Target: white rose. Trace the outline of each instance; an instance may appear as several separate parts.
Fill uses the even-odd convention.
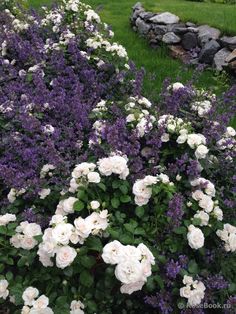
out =
[[[207,195],[204,195],[199,202],[199,206],[202,208],[208,213],[212,211],[214,206],[214,202],[213,202],[211,197]]]
[[[112,165],[113,165],[112,170],[113,173],[121,175],[122,176],[119,178],[125,179],[126,177],[129,173],[127,165],[127,161],[124,157],[120,156],[112,156],[110,158]],[[122,175],[123,173],[124,175],[123,177]]]
[[[196,226],[190,225],[188,228],[189,231],[188,232],[187,236],[188,242],[191,248],[195,249],[199,249],[199,248],[203,247],[204,243],[204,235],[200,229],[195,227]]]
[[[227,129],[226,136],[233,137],[236,135],[236,132],[234,128],[232,127],[227,127]]]
[[[98,209],[100,207],[100,203],[97,201],[91,201],[90,204],[91,208],[94,210]]]
[[[81,177],[84,176],[88,175],[88,173],[94,171],[94,170],[96,167],[97,166],[93,163],[90,163],[84,162],[80,164],[75,167],[72,173],[72,177],[76,179]]]
[[[217,220],[222,221],[223,219],[223,211],[217,206],[216,206],[213,211],[213,213],[215,216]]]
[[[39,309],[31,308],[30,312],[28,313],[31,314],[54,314],[54,313],[50,307],[45,307],[47,308]]]
[[[191,285],[193,282],[193,278],[191,276],[185,275],[184,274],[183,283],[186,285]]]
[[[67,199],[61,200],[58,205],[56,210],[56,214],[62,214],[60,215],[66,214],[64,215],[74,213],[74,209],[73,208],[74,204],[78,199],[74,197],[70,197]]]
[[[22,311],[21,309],[21,314],[29,314],[30,312],[30,308],[27,306],[23,306]]]
[[[3,298],[4,300],[8,297],[9,293],[9,290],[7,289],[9,284],[7,280],[3,279],[1,280],[0,281],[0,298]]]
[[[173,82],[172,86],[171,86],[173,91],[178,91],[180,89],[186,88],[185,87],[182,83],[178,82],[174,83]]]
[[[139,196],[143,198],[148,199],[151,197],[152,193],[152,190],[149,186],[148,188],[144,180],[138,180],[134,183],[133,188],[133,194],[137,196]]]
[[[84,311],[81,309],[84,309],[84,304],[80,301],[73,300],[71,303],[70,308],[71,309],[70,314],[84,314]]]
[[[201,190],[197,190],[192,193],[192,198],[197,201],[199,201],[203,198],[204,194]]]
[[[40,199],[44,199],[51,193],[51,189],[49,188],[47,189],[42,189],[38,194],[40,197]]]
[[[8,213],[4,215],[0,215],[0,226],[4,226],[8,224],[9,222],[13,222],[16,221],[16,215],[12,214],[8,214]]]
[[[23,230],[23,232],[26,236],[31,237],[37,236],[42,234],[42,231],[40,225],[39,225],[35,223],[31,223],[27,224]]]
[[[92,183],[100,183],[101,180],[100,176],[98,172],[91,172],[89,173],[88,173],[87,177],[89,182]]]
[[[100,230],[104,230],[108,227],[108,223],[107,218],[103,218],[98,214],[100,213],[93,212],[90,216],[86,217],[85,222],[90,226],[93,231],[93,234],[97,234]]]
[[[161,173],[158,177],[162,182],[162,183],[167,184],[170,182],[169,177],[165,174]]]
[[[169,134],[168,133],[164,133],[161,137],[161,141],[164,142],[168,142],[170,138]]]
[[[50,225],[56,225],[62,223],[64,223],[66,218],[66,217],[62,215],[56,214],[57,215],[53,215],[50,221]]]
[[[134,283],[128,284],[123,284],[120,289],[120,292],[123,294],[129,294],[129,295],[136,291],[142,290],[142,288],[145,283],[144,281],[139,281]]]
[[[59,248],[56,253],[56,264],[58,268],[62,268],[63,269],[71,264],[74,260],[77,255],[77,253],[75,249],[68,246],[64,246],[64,247]]]
[[[178,144],[182,144],[186,142],[188,137],[188,135],[186,134],[181,134],[183,135],[179,135],[176,141]]]
[[[135,199],[134,200],[136,205],[141,206],[148,204],[149,200],[149,198],[147,198],[140,196],[135,196]]]
[[[193,149],[198,146],[202,144],[206,145],[206,138],[201,134],[189,134],[187,138],[187,142],[189,146]]]
[[[46,295],[41,295],[37,300],[33,301],[33,308],[36,309],[43,309],[47,308],[48,304],[49,304],[49,300],[48,297],[44,296]]]
[[[37,289],[33,287],[28,287],[28,288],[24,290],[22,297],[22,298],[24,301],[24,305],[32,306],[33,305],[33,301],[38,297],[39,293],[38,289]]]
[[[116,267],[115,271],[115,275],[118,280],[125,284],[135,283],[139,281],[143,281],[143,275],[142,266],[140,262],[135,259],[129,259],[129,260],[119,263]]]
[[[23,236],[21,240],[20,246],[22,246],[20,247],[26,250],[30,250],[34,248],[38,243],[33,237]]]
[[[63,245],[67,245],[72,234],[73,227],[74,226],[68,223],[63,223],[55,226],[52,231],[52,236],[53,240],[54,240],[58,243],[59,243]]]
[[[105,176],[110,176],[112,174],[113,166],[111,159],[108,157],[109,158],[104,158],[99,160],[98,163],[98,168],[100,173]]]
[[[199,225],[203,226],[207,226],[209,221],[209,216],[206,212],[202,211],[198,211],[194,216],[194,218],[197,218],[201,220],[201,224]]]
[[[204,145],[199,145],[196,150],[195,153],[196,158],[198,159],[202,159],[206,158],[207,153],[208,155],[209,149]]]
[[[228,241],[230,249],[231,252],[235,252],[236,250],[236,235],[235,233],[231,233],[229,236]]]
[[[103,249],[102,257],[105,263],[115,265],[113,264],[117,264],[124,260],[124,256],[123,251],[124,247],[119,241],[115,240],[105,245],[105,246]]]
[[[186,286],[181,288],[180,291],[180,296],[185,298],[189,298],[191,295],[191,289],[190,285],[188,285]]]
[[[152,253],[148,248],[147,246],[142,243],[140,243],[137,248],[140,252],[141,254],[141,258],[142,260],[147,262],[151,264],[152,265],[156,264],[155,263],[155,259]]]
[[[78,217],[78,218],[74,220],[74,226],[75,224],[77,234],[82,238],[86,238],[90,235],[92,227],[91,225],[90,227],[90,225],[86,223],[85,219],[81,218],[83,217]]]

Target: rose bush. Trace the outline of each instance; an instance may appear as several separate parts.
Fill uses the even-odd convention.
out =
[[[1,210],[0,221],[0,304],[12,313],[33,314],[58,313],[157,313],[180,313],[205,313],[201,308],[193,308],[204,303],[219,303],[233,313],[236,299],[235,272],[236,231],[235,205],[236,177],[235,172],[236,132],[229,124],[235,111],[236,87],[232,88],[220,96],[179,83],[164,82],[163,90],[155,104],[141,94],[142,73],[138,72],[128,58],[125,48],[112,41],[113,33],[90,7],[77,0],[70,0],[42,13],[41,17],[33,13],[18,15],[17,9],[1,11],[0,54],[0,119],[1,129],[0,160]]]

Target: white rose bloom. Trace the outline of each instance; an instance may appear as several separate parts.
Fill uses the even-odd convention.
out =
[[[91,227],[92,231],[93,234],[97,234],[100,230],[105,230],[108,226],[108,222],[107,217],[103,218],[104,217],[101,217],[100,213],[93,212],[91,215],[85,218],[85,222],[87,225]]]
[[[232,127],[227,127],[226,136],[230,137],[234,137],[236,134],[236,132],[234,128]]]
[[[21,240],[22,240],[24,236],[20,234],[16,233],[18,234],[13,235],[10,239],[10,241],[11,245],[15,247],[16,248],[20,248],[21,246]]]
[[[52,236],[53,240],[60,244],[65,245],[67,245],[69,242],[71,235],[72,235],[73,225],[72,225],[68,223],[63,223],[55,226],[52,231]]]
[[[208,213],[212,211],[214,206],[214,202],[213,202],[211,197],[207,195],[204,195],[199,202],[199,206],[203,209]]]
[[[193,278],[191,276],[185,275],[184,274],[183,282],[185,285],[189,285],[193,284]]]
[[[180,296],[185,298],[189,298],[191,295],[191,290],[192,292],[190,285],[188,285],[186,286],[181,288],[180,291]]]
[[[228,244],[229,242],[229,247],[231,252],[235,252],[236,250],[236,233],[232,233],[229,235]]]
[[[192,198],[197,201],[199,201],[203,198],[205,194],[200,190],[195,190],[197,191],[192,192]]]
[[[182,144],[186,142],[188,137],[188,135],[186,134],[181,134],[183,135],[179,135],[176,141],[178,144]]]
[[[220,208],[219,206],[216,206],[213,211],[213,213],[217,220],[222,221],[223,219],[223,212]]]
[[[186,88],[185,87],[182,83],[178,82],[174,83],[173,82],[172,86],[169,87],[172,88],[173,91],[178,91],[180,89]]]
[[[141,253],[141,257],[142,261],[144,261],[151,264],[152,265],[156,264],[155,263],[155,259],[152,253],[148,248],[147,246],[142,243],[140,243],[137,248],[140,252]]]
[[[98,168],[100,173],[105,176],[110,176],[112,174],[113,170],[113,165],[111,160],[108,156],[108,158],[103,158],[98,161]]]
[[[161,137],[161,141],[164,142],[168,142],[170,139],[170,137],[168,133],[164,133]]]
[[[30,312],[30,308],[27,306],[23,306],[22,311],[21,309],[21,314],[29,314]]]
[[[161,173],[162,174],[158,175],[158,177],[162,182],[162,183],[166,184],[170,183],[169,177],[165,174]]]
[[[47,189],[42,189],[38,194],[40,197],[40,199],[44,199],[51,193],[51,189],[49,188]]]
[[[206,145],[206,138],[201,134],[189,134],[187,138],[187,142],[190,147],[191,148],[193,149],[198,146],[202,144]]]
[[[134,283],[128,284],[123,284],[120,289],[120,292],[123,294],[129,294],[129,295],[136,291],[138,291],[142,290],[142,288],[145,283],[144,281],[139,281]]]
[[[126,179],[129,173],[129,170],[127,166],[127,161],[124,157],[120,156],[113,156],[111,157],[110,157],[112,165],[113,165],[112,172],[115,174],[119,174],[121,179]]]
[[[80,164],[75,167],[72,173],[72,177],[76,179],[81,177],[84,176],[88,175],[89,172],[94,171],[94,170],[96,167],[97,166],[93,163],[90,163],[84,162]]]
[[[89,182],[92,183],[100,183],[101,179],[101,178],[98,172],[91,172],[89,173],[88,173],[87,177]]]
[[[50,307],[45,307],[47,308],[39,309],[31,308],[29,314],[54,314],[54,313]]]
[[[125,284],[135,283],[139,281],[144,281],[142,280],[146,278],[143,278],[142,266],[140,262],[135,259],[129,259],[129,260],[119,263],[116,267],[115,271],[115,275],[118,280]]]
[[[75,193],[80,185],[77,183],[75,178],[72,178],[70,181],[70,185],[69,192],[74,193]]]
[[[9,290],[7,289],[9,284],[7,280],[3,279],[1,280],[0,281],[0,298],[3,298],[5,301],[6,299],[7,298],[9,294]]]
[[[135,121],[136,119],[134,114],[129,114],[126,118],[126,122],[129,123]]]
[[[71,309],[70,314],[84,314],[83,308],[84,310],[84,304],[80,301],[73,300],[71,303],[70,308]]]
[[[90,235],[92,229],[92,225],[89,225],[86,221],[86,220],[81,217],[78,217],[78,218],[74,220],[74,224],[76,228],[76,231],[77,233],[80,237],[85,239],[86,238]]]
[[[147,198],[140,196],[135,196],[135,199],[134,200],[136,205],[141,206],[148,204],[149,200],[149,198]]]
[[[95,200],[96,201],[91,201],[90,204],[91,208],[94,210],[98,209],[100,207],[100,203],[99,202]]]
[[[70,265],[74,260],[77,255],[77,253],[75,249],[68,246],[65,246],[58,248],[56,254],[56,263],[57,267],[63,269]]]
[[[49,304],[49,300],[48,297],[44,296],[46,295],[42,295],[36,300],[34,300],[32,304],[33,304],[33,308],[36,309],[43,309],[47,308]]]
[[[8,214],[8,213],[4,215],[0,215],[0,226],[4,226],[11,222],[17,221],[16,220],[16,215],[12,214]]]
[[[9,202],[12,203],[16,200],[16,196],[17,192],[13,187],[8,194],[7,197]]]
[[[40,225],[39,225],[35,223],[28,223],[23,230],[24,235],[29,236],[27,237],[32,237],[37,236],[42,234],[42,231]]]
[[[21,240],[20,244],[21,248],[25,249],[26,250],[30,250],[34,248],[38,243],[33,237],[23,236],[23,238]]]
[[[61,200],[57,206],[56,213],[57,214],[65,215],[69,214],[74,213],[74,209],[73,208],[74,204],[78,199],[74,197],[70,197],[67,199]]]
[[[209,150],[205,145],[199,145],[196,150],[195,153],[196,158],[198,159],[202,159],[206,158],[207,154],[208,154]]]
[[[62,215],[60,215],[56,214],[58,215],[53,215],[50,221],[50,225],[56,225],[62,223],[66,222],[65,221],[66,217]]]
[[[115,265],[113,264],[117,264],[123,261],[124,259],[124,255],[123,253],[124,247],[119,241],[115,240],[105,245],[105,246],[103,249],[102,257],[105,263]]]
[[[194,218],[197,218],[201,220],[201,222],[200,226],[207,226],[209,221],[209,216],[206,212],[202,211],[198,211],[194,216]]]
[[[194,225],[190,225],[188,228],[188,232],[187,236],[188,242],[190,247],[194,249],[198,249],[204,246],[204,235],[202,231],[198,228],[197,229]]]
[[[38,289],[33,287],[27,287],[29,288],[25,289],[22,295],[22,299],[24,300],[24,305],[32,306],[33,305],[33,301],[38,297],[39,293]]]
[[[133,188],[133,194],[137,196],[139,196],[143,198],[148,199],[150,198],[152,194],[152,190],[151,187],[148,187],[144,180],[138,180],[134,183]]]

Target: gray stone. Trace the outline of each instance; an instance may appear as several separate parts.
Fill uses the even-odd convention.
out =
[[[220,40],[223,45],[227,47],[231,50],[232,50],[236,49],[236,36],[233,37],[229,37],[225,36],[220,39]]]
[[[189,50],[193,49],[193,48],[197,47],[198,44],[197,35],[191,32],[187,32],[189,33],[184,34],[182,38],[182,45],[184,49]]]
[[[198,33],[199,32],[198,28],[194,27],[189,27],[186,29],[190,32],[194,33]]]
[[[146,23],[147,22],[145,22],[139,17],[138,19],[137,17],[136,24],[136,25],[140,34],[143,35],[147,35],[151,27],[151,25]]]
[[[152,23],[163,24],[171,24],[178,23],[180,19],[179,18],[179,17],[169,12],[163,12],[165,13],[158,14],[151,18],[150,21],[154,22]]]
[[[142,12],[139,14],[139,18],[140,16],[145,22],[150,20],[150,17],[151,19],[154,15],[155,17],[155,14],[151,12],[144,12],[146,11]]]
[[[134,10],[138,10],[143,9],[143,7],[141,3],[139,2],[137,2],[133,7],[132,9]]]
[[[186,26],[189,27],[194,27],[195,29],[196,26],[197,25],[191,22],[186,22]]]
[[[181,40],[181,38],[172,32],[169,32],[167,33],[163,36],[162,41],[167,44],[176,44],[180,42]]]
[[[214,69],[215,67],[218,71],[222,71],[224,67],[226,67],[228,63],[226,60],[229,55],[230,55],[230,51],[226,48],[222,48],[216,53],[214,57],[213,63]]]
[[[165,35],[163,34],[167,33],[167,26],[163,25],[159,25],[153,24],[152,26],[153,32],[157,35]]]
[[[185,51],[181,45],[171,45],[167,47],[170,49],[170,55],[174,58],[180,59],[181,61],[185,63],[189,63],[190,59],[190,55],[186,50]]]
[[[201,51],[199,55],[199,62],[202,63],[208,64],[212,64],[214,57],[214,56],[220,48],[220,46],[216,40],[213,39],[208,42],[207,42]]]
[[[220,30],[217,29],[209,26],[207,25],[203,25],[198,27],[199,35],[198,33],[199,42],[202,47],[209,41],[212,39],[216,40],[217,39],[220,37]]]
[[[226,58],[226,62],[230,62],[229,63],[236,60],[236,49],[231,52],[230,53]]]
[[[178,34],[183,34],[187,32],[187,28],[186,28],[184,23],[179,23],[177,24],[171,24],[167,26],[168,32],[175,32],[173,33],[180,35]]]

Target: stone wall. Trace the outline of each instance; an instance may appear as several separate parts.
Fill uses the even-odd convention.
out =
[[[181,22],[179,17],[169,12],[159,13],[146,12],[141,3],[137,3],[133,8],[131,19],[131,22],[133,29],[143,36],[147,38],[151,46],[157,47],[162,43],[168,45],[171,55],[182,60],[183,62],[193,64],[206,64],[220,71],[224,69],[229,70],[236,74],[236,36],[233,37],[221,36],[221,30],[205,25],[200,25],[200,26],[190,22]]]

